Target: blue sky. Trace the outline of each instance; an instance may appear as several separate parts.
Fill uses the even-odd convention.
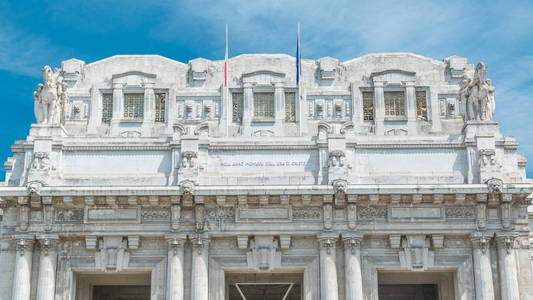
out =
[[[74,57],[90,62],[117,54],[157,54],[185,62],[196,57],[222,59],[224,54],[224,24],[228,22],[230,29],[230,56],[246,53],[281,53],[294,54],[296,22],[302,22],[302,54],[304,58],[316,58],[330,56],[345,60],[371,52],[409,51],[439,59],[454,55],[466,56],[470,62],[485,61],[496,89],[496,116],[504,134],[517,137],[520,144],[519,152],[529,158],[528,175],[533,178],[533,64],[533,1],[364,1],[330,0],[326,1],[300,0],[285,1],[277,0],[223,0],[159,1],[155,0],[125,1],[112,0],[56,1],[5,0],[0,2],[0,100],[2,104],[0,130],[0,158],[4,161],[10,154],[10,145],[17,139],[24,139],[34,118],[32,93],[40,79],[40,69],[45,65],[59,66],[60,61]]]

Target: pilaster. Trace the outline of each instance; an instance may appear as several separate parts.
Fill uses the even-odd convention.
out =
[[[144,85],[144,100],[143,123],[141,127],[141,136],[151,136],[151,130],[154,124],[155,116],[155,101],[154,82],[145,82]]]
[[[275,121],[274,128],[276,136],[283,136],[283,125],[285,121],[285,96],[283,84],[278,82],[274,84],[274,88],[275,110]]]

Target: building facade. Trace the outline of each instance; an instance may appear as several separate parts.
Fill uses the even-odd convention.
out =
[[[227,86],[224,79],[224,62],[198,58],[186,64],[156,55],[115,56],[88,64],[76,59],[62,61],[60,69],[43,68],[43,81],[34,94],[36,120],[25,140],[16,141],[6,163],[5,185],[0,187],[0,300],[87,300],[144,299],[240,300],[273,299],[300,300],[474,299],[533,300],[533,255],[528,211],[533,185],[525,176],[526,159],[517,152],[517,140],[503,135],[494,119],[495,91],[482,62],[474,66],[458,55],[440,61],[410,53],[377,53],[342,62],[331,57],[302,61],[301,83],[296,84],[295,58],[287,55],[242,55],[230,59]]]

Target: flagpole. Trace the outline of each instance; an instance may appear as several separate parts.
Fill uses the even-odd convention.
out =
[[[228,60],[228,24],[225,24],[225,48],[223,74],[224,78],[222,94],[222,106],[223,116],[221,116],[221,120],[223,120],[220,125],[223,127],[222,132],[225,136],[229,136],[229,126],[232,122],[231,117],[231,112],[232,108],[231,101],[229,93],[228,78],[229,71]]]
[[[303,120],[304,113],[303,112],[304,107],[301,82],[301,72],[302,68],[301,63],[301,53],[300,30],[300,22],[298,22],[297,27],[297,42],[296,65],[296,74],[298,102],[298,109],[299,135],[302,136],[305,131],[304,127],[306,122]]]

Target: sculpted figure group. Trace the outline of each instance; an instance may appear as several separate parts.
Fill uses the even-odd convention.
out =
[[[42,73],[44,84],[38,84],[37,89],[34,93],[35,105],[35,114],[38,124],[63,124],[65,117],[65,107],[67,104],[67,95],[66,91],[67,87],[63,80],[60,70],[57,69],[53,72],[50,66],[45,66],[42,71]]]
[[[473,80],[466,76],[463,79],[460,84],[460,99],[465,112],[465,117],[467,121],[473,120],[476,121],[488,121],[492,120],[495,109],[494,88],[490,79],[486,79],[486,66],[483,62],[479,62],[476,66]]]

